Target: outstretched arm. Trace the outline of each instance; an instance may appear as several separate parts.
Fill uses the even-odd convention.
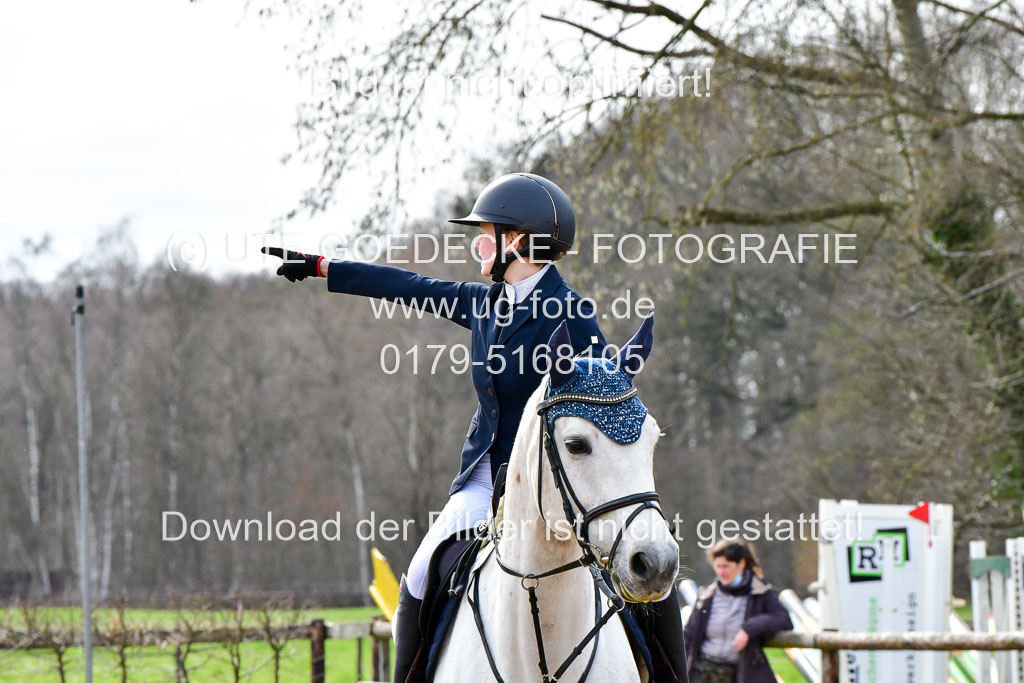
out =
[[[321,264],[321,270],[327,265],[327,282],[329,291],[379,298],[418,308],[436,316],[446,318],[464,327],[470,328],[470,316],[475,315],[489,288],[479,283],[441,280],[424,276],[398,267],[349,261],[326,261]]]
[[[284,259],[276,273],[293,282],[303,280],[308,277],[326,277],[329,291],[385,299],[421,309],[438,317],[444,317],[465,327],[470,327],[470,316],[476,313],[489,288],[479,283],[440,280],[423,276],[397,267],[348,261],[331,261],[319,255],[284,250],[277,247],[264,247],[260,251]]]

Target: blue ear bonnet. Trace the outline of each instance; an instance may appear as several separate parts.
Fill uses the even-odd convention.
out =
[[[644,421],[648,411],[636,395],[622,402],[608,405],[599,405],[568,400],[551,406],[546,410],[549,429],[553,429],[554,422],[558,417],[571,416],[583,418],[592,422],[608,437],[620,444],[631,444],[639,438]],[[572,375],[563,383],[556,387],[547,386],[545,399],[566,394],[582,394],[590,396],[611,397],[621,395],[634,387],[632,377],[611,360],[600,358],[578,358],[573,360],[574,366]]]

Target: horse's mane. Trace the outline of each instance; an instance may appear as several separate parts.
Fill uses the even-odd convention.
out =
[[[510,456],[508,469],[510,472],[515,469],[523,472],[528,483],[531,496],[534,500],[539,518],[544,519],[541,501],[537,499],[536,492],[538,491],[535,467],[528,467],[531,452],[537,453],[540,436],[540,419],[537,413],[537,407],[545,394],[550,380],[550,374],[545,374],[538,386],[527,401],[519,424]]]

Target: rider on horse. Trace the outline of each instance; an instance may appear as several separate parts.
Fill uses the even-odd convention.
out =
[[[288,257],[277,273],[293,281],[311,277],[326,277],[329,291],[381,298],[427,308],[472,331],[472,378],[479,402],[462,449],[460,472],[451,485],[449,501],[424,538],[402,580],[396,623],[395,681],[404,681],[420,644],[418,612],[426,588],[430,559],[438,545],[452,534],[486,520],[491,507],[491,496],[502,465],[507,463],[526,402],[544,375],[533,361],[559,324],[566,321],[574,352],[600,356],[606,344],[591,304],[569,287],[553,264],[573,247],[576,221],[570,199],[554,182],[535,174],[515,173],[497,178],[482,191],[469,215],[449,222],[480,227],[481,274],[492,277],[493,285],[431,279],[397,267],[348,261],[328,261],[321,256],[264,248],[265,253]],[[675,588],[656,607],[637,614],[649,638],[656,639],[675,673],[677,681],[685,677],[681,617]],[[553,298],[558,305],[544,305]]]

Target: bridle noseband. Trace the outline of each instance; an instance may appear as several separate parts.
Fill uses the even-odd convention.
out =
[[[519,578],[521,586],[528,592],[539,657],[538,665],[542,683],[555,683],[581,654],[590,641],[594,639],[594,646],[579,683],[586,681],[595,659],[600,631],[610,618],[625,607],[625,599],[614,589],[609,572],[625,530],[644,509],[653,508],[664,518],[659,495],[653,491],[632,494],[613,499],[588,509],[581,503],[569,480],[554,441],[547,411],[554,405],[569,402],[608,406],[620,404],[636,396],[636,387],[616,395],[608,396],[580,393],[553,394],[549,385],[547,397],[538,404],[537,411],[541,421],[541,434],[538,447],[537,492],[538,506],[542,498],[543,471],[542,464],[546,453],[556,488],[560,495],[566,519],[574,530],[574,536],[582,551],[581,558],[540,573],[519,572],[502,561],[496,540],[494,552],[496,563],[506,573]],[[581,567],[589,568],[595,585],[595,624],[552,675],[548,671],[536,592],[540,579]],[[603,555],[598,547],[589,540],[589,525],[598,516],[633,505],[637,506],[628,516],[620,528],[607,555]],[[479,568],[472,577],[473,587],[472,597],[466,596],[473,609],[474,617],[492,673],[498,683],[505,683],[497,669],[484,632],[482,617],[479,610]],[[608,598],[608,610],[602,614],[601,594]]]

